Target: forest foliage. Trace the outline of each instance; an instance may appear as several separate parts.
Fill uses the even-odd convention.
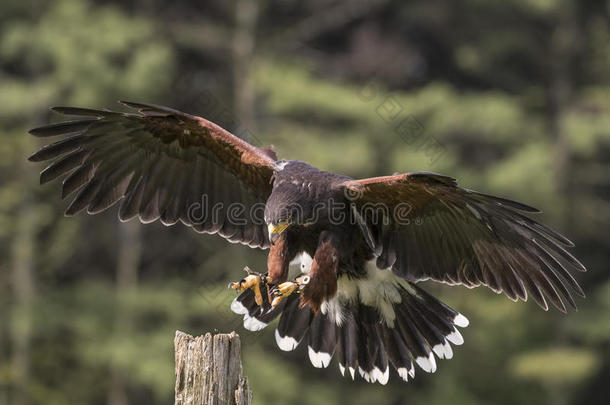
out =
[[[173,397],[173,332],[178,329],[194,334],[237,329],[244,342],[244,365],[257,403],[444,404],[605,404],[610,396],[610,252],[610,5],[606,0],[410,1],[367,0],[349,1],[244,0],[182,1],[21,0],[0,3],[0,388],[0,404],[167,404]],[[226,282],[241,278],[244,265],[263,271],[266,253],[227,243],[217,236],[201,235],[185,228],[118,222],[115,208],[101,215],[64,218],[58,184],[38,186],[38,166],[25,160],[41,144],[26,131],[58,118],[46,109],[53,105],[118,108],[118,99],[157,103],[206,117],[259,146],[273,144],[280,157],[304,160],[323,169],[359,178],[422,169],[452,175],[466,187],[516,199],[542,209],[541,219],[576,242],[575,253],[590,270],[577,276],[587,294],[576,313],[543,312],[533,302],[515,303],[488,290],[423,284],[470,319],[463,346],[431,376],[421,372],[407,385],[394,377],[386,387],[341,378],[335,362],[326,371],[310,367],[303,347],[291,354],[276,350],[272,326],[259,333],[246,332],[228,307],[232,297]]]

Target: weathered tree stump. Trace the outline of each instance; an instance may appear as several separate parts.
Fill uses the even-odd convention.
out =
[[[203,336],[195,337],[177,330],[174,341],[175,351],[175,373],[176,377],[175,392],[175,405],[250,405],[252,397],[252,393],[249,388],[247,378],[242,375],[241,352],[241,345],[239,336],[234,332],[227,334],[218,334],[213,336],[209,333]]]

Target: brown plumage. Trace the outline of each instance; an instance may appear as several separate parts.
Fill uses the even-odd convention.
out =
[[[514,300],[527,298],[527,289],[541,307],[548,309],[545,296],[562,312],[566,311],[565,302],[575,309],[576,305],[567,286],[583,297],[584,293],[568,270],[585,271],[585,267],[564,248],[573,246],[572,242],[549,228],[526,217],[519,212],[538,213],[537,209],[512,201],[479,193],[458,187],[454,179],[430,173],[412,173],[400,175],[345,182],[344,186],[360,194],[355,206],[361,208],[367,203],[384,203],[392,210],[402,203],[406,203],[404,218],[392,218],[392,224],[386,227],[370,224],[376,234],[376,244],[379,248],[378,259],[394,267],[396,272],[412,280],[419,281],[427,279],[470,287],[486,285],[498,293],[502,292]]]
[[[238,202],[250,210],[255,204],[263,205],[272,191],[271,178],[274,172],[275,160],[269,150],[254,147],[207,120],[164,107],[124,102],[128,106],[138,110],[136,114],[68,107],[56,107],[52,109],[62,114],[88,117],[83,120],[51,125],[31,130],[32,135],[42,137],[62,135],[67,137],[45,147],[28,158],[35,162],[56,159],[40,174],[42,184],[64,175],[62,199],[79,191],[66,211],[66,215],[73,215],[85,209],[91,214],[100,212],[120,201],[119,218],[125,221],[137,216],[146,223],[159,219],[168,226],[179,221],[199,232],[218,233],[229,240],[257,247],[269,246],[266,226],[261,215],[258,219],[244,215],[240,217],[243,221],[226,222],[227,210],[231,203]],[[207,198],[205,205],[221,207],[218,215],[213,218],[201,208],[203,195]]]
[[[278,160],[272,148],[254,147],[209,121],[165,107],[126,102],[134,113],[57,106],[53,111],[82,118],[30,130],[31,134],[41,137],[63,136],[30,157],[30,161],[53,161],[41,174],[41,184],[63,176],[62,198],[75,195],[65,214],[72,215],[83,210],[94,215],[120,202],[118,213],[122,221],[137,217],[144,223],[159,220],[167,226],[180,222],[199,232],[216,233],[228,240],[260,248],[271,247],[262,298],[249,289],[237,297],[230,308],[244,316],[244,327],[257,331],[281,315],[275,338],[281,350],[293,350],[307,334],[310,360],[317,367],[326,367],[336,352],[342,374],[347,370],[354,377],[356,369],[367,381],[387,383],[390,363],[404,381],[414,376],[414,362],[427,373],[436,370],[435,358],[452,358],[451,344],[458,345],[464,341],[456,327],[467,326],[468,320],[415,285],[425,279],[470,287],[484,285],[517,301],[531,295],[540,306],[548,310],[547,299],[561,311],[577,307],[571,294],[585,295],[571,273],[586,268],[565,249],[574,246],[568,239],[525,215],[539,211],[521,203],[461,188],[453,178],[433,173],[419,172],[357,180],[319,170],[303,162]],[[297,262],[305,275],[295,279],[298,283],[284,283],[290,279],[290,264]],[[260,279],[251,275],[250,283]],[[287,292],[278,298],[278,291]]]
[[[337,291],[337,283],[339,260],[341,256],[341,242],[337,233],[329,232],[322,232],[320,236],[318,245],[315,252],[309,273],[311,281],[303,291],[301,301],[301,306],[308,306],[317,314],[324,301],[335,296]]]

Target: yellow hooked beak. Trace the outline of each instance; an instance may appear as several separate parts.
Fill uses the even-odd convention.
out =
[[[275,242],[284,231],[288,228],[290,224],[289,221],[280,221],[277,225],[269,224],[268,225],[269,239],[271,243],[272,244],[276,243]]]

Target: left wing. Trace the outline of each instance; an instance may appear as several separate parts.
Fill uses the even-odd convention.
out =
[[[53,124],[30,130],[31,135],[41,137],[62,136],[60,140],[46,146],[28,159],[34,162],[52,160],[51,164],[40,173],[42,184],[64,175],[62,198],[76,194],[65,214],[72,215],[86,209],[91,215],[100,212],[120,201],[119,218],[125,221],[137,216],[144,224],[160,219],[163,224],[170,225],[179,221],[199,232],[216,233],[230,241],[264,248],[269,246],[267,229],[263,219],[264,205],[271,191],[273,174],[276,168],[276,157],[271,149],[254,147],[210,121],[165,107],[139,103],[123,102],[127,106],[137,109],[136,113],[129,113],[69,107],[56,107],[52,109],[62,114],[77,116],[83,119]]]
[[[540,211],[527,205],[461,188],[453,178],[426,172],[415,172],[391,176],[348,181],[340,184],[364,226],[363,230],[378,255],[378,268],[388,268],[408,279],[416,281],[430,279],[451,284],[460,284],[470,287],[484,285],[499,293],[503,292],[513,300],[527,300],[527,290],[542,308],[548,309],[545,296],[562,312],[566,311],[565,302],[576,309],[575,303],[566,284],[579,295],[585,295],[569,270],[585,271],[585,267],[564,248],[573,246],[572,242],[549,228],[525,216],[523,212],[535,213]],[[371,214],[380,210],[384,210],[384,220]]]

